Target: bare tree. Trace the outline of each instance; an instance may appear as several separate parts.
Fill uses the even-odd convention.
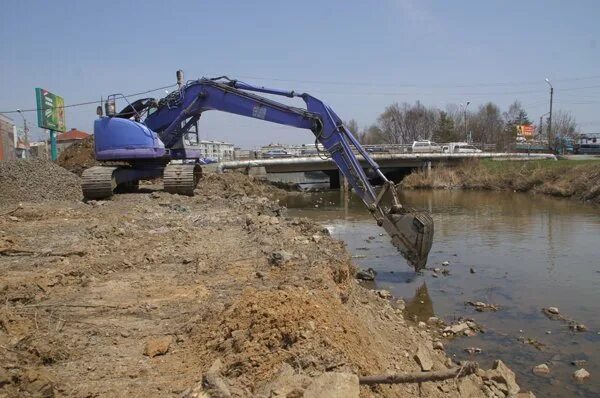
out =
[[[505,126],[500,110],[496,105],[491,102],[489,102],[484,105],[480,106],[477,112],[469,121],[470,128],[473,133],[473,140],[476,142],[486,144],[495,144],[497,149],[503,148],[507,145],[504,128]]]
[[[557,112],[553,113],[551,130],[548,135],[548,118],[543,123],[542,130],[543,134],[547,135],[548,143],[551,150],[554,151],[562,147],[565,136],[572,138],[576,136],[577,124],[575,119],[569,111],[558,110]]]
[[[403,127],[403,120],[404,118],[403,111],[398,103],[394,103],[386,108],[382,114],[378,118],[378,127],[382,138],[383,138],[386,143],[395,144],[399,144],[404,142],[405,131]]]
[[[439,111],[427,108],[418,101],[413,105],[404,102],[402,105],[395,103],[387,107],[383,113],[378,117],[378,126],[381,131],[381,135],[386,143],[400,144],[412,143],[414,140],[431,138],[439,116]]]
[[[385,138],[381,130],[377,125],[373,124],[364,130],[360,135],[360,139],[359,139],[361,143],[366,145],[379,144],[387,143],[388,142]]]
[[[359,127],[357,121],[354,119],[350,119],[350,120],[344,123],[344,124],[357,139],[359,138]]]

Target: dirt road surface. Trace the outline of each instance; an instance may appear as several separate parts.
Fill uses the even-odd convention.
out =
[[[139,193],[119,195],[108,201],[85,203],[79,200],[1,205],[0,214],[0,396],[123,397],[231,396],[236,397],[301,397],[306,385],[281,382],[291,372],[309,379],[325,372],[342,372],[363,375],[421,370],[414,357],[418,349],[430,355],[434,371],[452,365],[442,350],[433,350],[431,333],[404,320],[400,306],[357,284],[350,258],[342,243],[331,238],[323,227],[307,219],[288,218],[282,208],[270,198],[277,190],[240,174],[208,175],[200,183],[195,198],[171,195],[147,185]],[[386,386],[360,387],[361,397],[411,397],[482,396],[481,378],[472,376],[472,380]]]

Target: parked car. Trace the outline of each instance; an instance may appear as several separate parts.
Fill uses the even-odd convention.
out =
[[[442,150],[441,146],[438,144],[434,142],[430,141],[426,140],[428,141],[414,141],[412,145],[412,152],[415,153],[422,153],[441,152]]]
[[[443,146],[442,151],[444,153],[479,153],[483,151],[468,143],[462,142],[457,143],[450,143],[447,145]]]
[[[263,154],[263,158],[286,158],[293,157],[293,155],[288,153],[287,151],[280,149],[274,149],[276,150],[271,150]]]

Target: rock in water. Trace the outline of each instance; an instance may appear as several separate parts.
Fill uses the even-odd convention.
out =
[[[550,371],[549,367],[545,364],[540,364],[538,365],[534,366],[532,370],[535,375],[542,376],[548,375],[550,372]]]
[[[582,383],[590,377],[590,373],[583,368],[581,368],[573,373],[573,377],[578,383]]]
[[[357,272],[356,277],[357,279],[371,281],[375,279],[376,273],[372,268],[367,268],[369,269],[363,270],[362,269]]]

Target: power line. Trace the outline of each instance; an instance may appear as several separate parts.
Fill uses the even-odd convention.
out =
[[[170,85],[161,87],[141,92],[129,94],[123,97],[128,98],[146,94],[170,88],[177,84],[172,84]],[[99,99],[93,101],[89,101],[65,105],[62,108],[69,108],[88,105],[100,103]],[[8,114],[12,113],[25,112],[36,112],[44,108],[35,108],[33,109],[27,109],[4,111],[0,111],[0,113]],[[60,108],[62,107],[55,107]]]
[[[389,87],[416,88],[420,87],[435,88],[468,88],[485,87],[522,86],[526,85],[530,86],[543,84],[543,80],[536,80],[517,82],[478,83],[463,83],[448,85],[430,85],[402,84],[378,83],[379,82],[344,81],[316,80],[287,79],[283,78],[265,77],[245,75],[234,75],[237,77],[245,79],[252,79],[270,81],[298,83],[330,85],[343,85],[347,86],[352,85],[358,86],[385,87]],[[595,75],[591,76],[579,77],[572,78],[552,79],[555,82],[565,82],[600,79],[600,75]]]

